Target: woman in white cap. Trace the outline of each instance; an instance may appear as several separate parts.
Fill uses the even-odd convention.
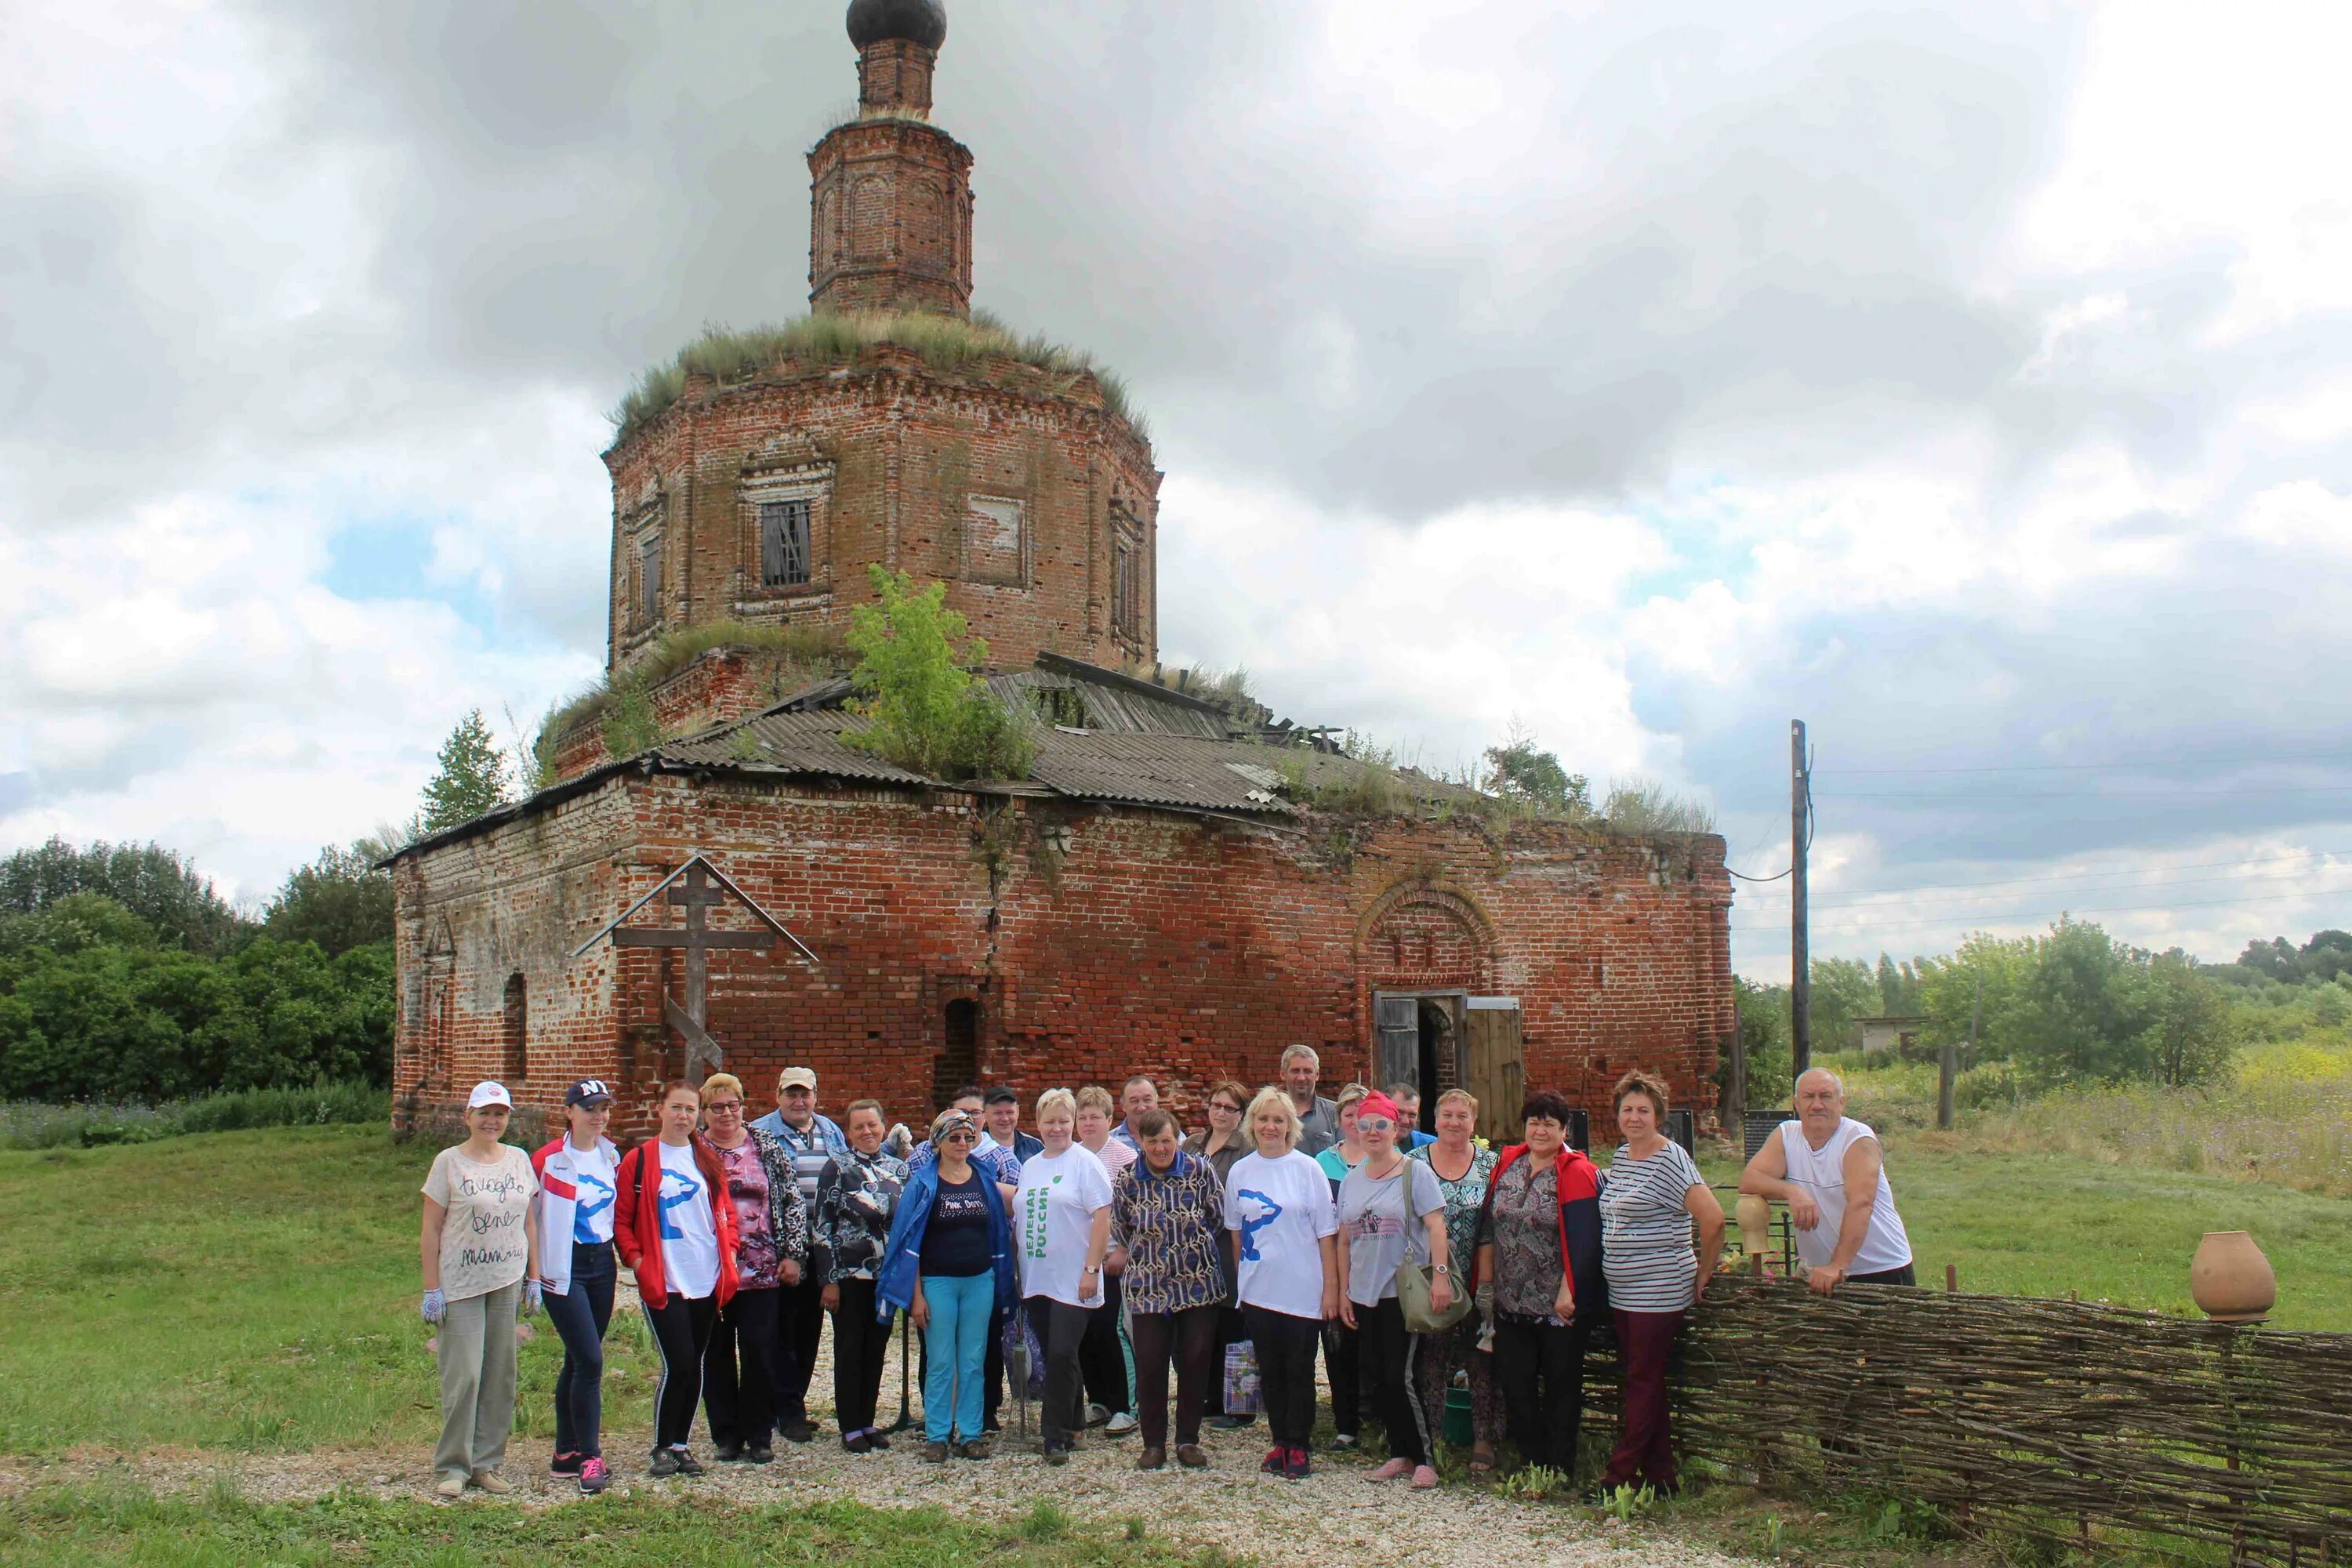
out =
[[[501,1142],[513,1107],[507,1089],[495,1081],[476,1085],[467,1103],[467,1140],[436,1154],[425,1184],[420,1245],[424,1321],[440,1326],[436,1342],[445,1423],[435,1458],[437,1495],[455,1500],[468,1483],[497,1496],[513,1489],[499,1474],[512,1424],[516,1375],[517,1309],[536,1310],[540,1297],[536,1197],[538,1184],[529,1154]]]
[[[563,1103],[570,1130],[530,1156],[540,1183],[538,1226],[544,1306],[563,1346],[563,1361],[555,1381],[552,1474],[576,1476],[581,1492],[594,1495],[608,1485],[608,1471],[601,1454],[603,1341],[613,1314],[617,1274],[613,1229],[618,1151],[605,1134],[614,1096],[605,1081],[586,1078],[569,1088]]]

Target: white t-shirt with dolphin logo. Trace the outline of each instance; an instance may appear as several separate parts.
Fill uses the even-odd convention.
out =
[[[1324,1285],[1320,1242],[1338,1232],[1338,1217],[1329,1180],[1313,1157],[1293,1151],[1273,1159],[1255,1151],[1234,1163],[1226,1177],[1225,1226],[1239,1237],[1238,1301],[1296,1317],[1321,1320]]]

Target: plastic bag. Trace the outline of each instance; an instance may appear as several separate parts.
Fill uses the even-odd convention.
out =
[[[1253,1415],[1263,1410],[1259,1370],[1253,1342],[1240,1339],[1226,1347],[1223,1373],[1223,1408],[1227,1415]]]

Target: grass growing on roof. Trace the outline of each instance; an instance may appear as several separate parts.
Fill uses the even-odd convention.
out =
[[[874,345],[888,344],[913,351],[933,370],[950,371],[993,358],[1006,359],[1067,378],[1092,377],[1107,409],[1144,437],[1149,426],[1132,405],[1124,381],[1085,352],[1070,348],[1042,333],[1018,334],[992,313],[982,310],[966,318],[929,311],[820,313],[741,329],[711,326],[668,362],[647,369],[612,413],[616,442],[628,441],[656,419],[683,395],[688,374],[702,374],[726,384],[784,363],[819,365],[850,363]]]
[[[551,707],[541,721],[533,748],[541,786],[553,780],[555,746],[566,733],[585,721],[604,724],[607,751],[617,759],[645,750],[664,739],[651,713],[650,693],[709,650],[721,647],[777,656],[813,681],[841,671],[847,665],[840,634],[829,627],[753,625],[732,619],[704,623],[665,633],[635,663],[615,675],[608,675]]]

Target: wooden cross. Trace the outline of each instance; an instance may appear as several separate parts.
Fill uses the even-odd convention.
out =
[[[686,1000],[682,1008],[664,986],[662,1000],[665,1022],[683,1037],[687,1045],[686,1076],[695,1079],[724,1067],[724,1050],[708,1032],[709,952],[713,949],[765,950],[788,942],[811,963],[818,962],[814,952],[698,852],[601,931],[572,952],[576,959],[609,934],[615,946],[682,950],[686,956]],[[768,929],[756,931],[722,931],[708,929],[708,910],[727,901],[730,894]],[[684,929],[627,927],[625,921],[666,891],[667,905],[684,907]]]

